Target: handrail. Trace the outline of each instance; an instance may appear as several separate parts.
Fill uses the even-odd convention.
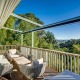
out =
[[[28,46],[30,47],[22,46],[21,47],[21,51],[22,55],[26,56],[26,57],[31,54],[31,56],[32,54],[34,59],[45,58],[43,59],[47,61],[47,66],[51,68],[57,70],[55,71],[62,72],[64,70],[69,70],[76,73],[80,74],[80,55],[78,54],[71,53],[59,51],[46,49],[40,48],[35,48]]]
[[[47,51],[51,51],[62,54],[66,54],[74,56],[80,56],[79,54],[66,52],[54,50],[46,49],[34,47],[28,46],[26,47],[29,48],[41,50]],[[25,47],[27,46],[23,46],[21,47]]]
[[[4,51],[11,49],[15,49],[13,48],[20,50],[20,45],[0,45],[0,50],[6,50]]]

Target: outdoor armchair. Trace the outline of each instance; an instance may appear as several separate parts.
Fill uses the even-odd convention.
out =
[[[9,63],[9,61],[5,58],[6,59],[1,59],[0,62],[0,75],[4,75],[11,72],[13,68],[13,65]]]
[[[15,49],[9,49],[7,53],[6,54],[7,59],[11,62],[12,62],[12,58],[20,57],[19,56],[19,52]]]
[[[40,64],[39,65],[39,61],[35,60],[32,64],[23,65],[19,65],[21,73],[23,73],[23,75],[24,75],[29,79],[33,79],[43,75],[44,71],[45,73],[45,69],[47,65],[47,64],[48,63],[44,62]]]

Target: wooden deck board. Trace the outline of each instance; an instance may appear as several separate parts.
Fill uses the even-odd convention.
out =
[[[26,80],[26,79],[23,78],[23,76],[19,73],[17,71],[13,71],[13,73],[12,73],[12,80]],[[57,75],[59,73],[52,69],[49,68],[46,68],[44,75],[43,75],[45,77],[49,75],[53,75],[54,76]],[[34,80],[42,80],[42,77]],[[27,80],[29,80],[27,79]]]
[[[54,76],[58,74],[58,72],[52,69],[48,68],[46,68],[44,75],[43,73],[44,77],[45,77],[49,75],[53,75]]]

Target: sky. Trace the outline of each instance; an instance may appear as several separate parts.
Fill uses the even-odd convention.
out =
[[[38,18],[44,22],[44,25],[46,25],[60,21],[64,20],[78,16],[80,16],[80,0],[21,0],[20,4],[19,4],[14,13],[19,14],[23,14],[28,13],[30,12],[35,14]],[[56,39],[80,39],[80,23],[74,23],[76,24],[71,24],[57,27],[53,28],[46,29],[46,31],[49,31],[53,33]]]

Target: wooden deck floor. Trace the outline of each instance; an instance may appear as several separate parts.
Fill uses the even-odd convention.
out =
[[[8,75],[7,76],[4,76],[8,78],[8,80],[27,80],[23,78],[23,76],[19,72],[15,71],[13,71],[10,78]],[[54,76],[58,74],[58,72],[55,71],[55,70],[49,68],[46,68],[44,75],[43,76],[46,77],[46,76],[51,75]],[[41,78],[35,79],[35,80],[42,80],[44,78],[40,77]],[[28,79],[27,79],[28,80]]]

